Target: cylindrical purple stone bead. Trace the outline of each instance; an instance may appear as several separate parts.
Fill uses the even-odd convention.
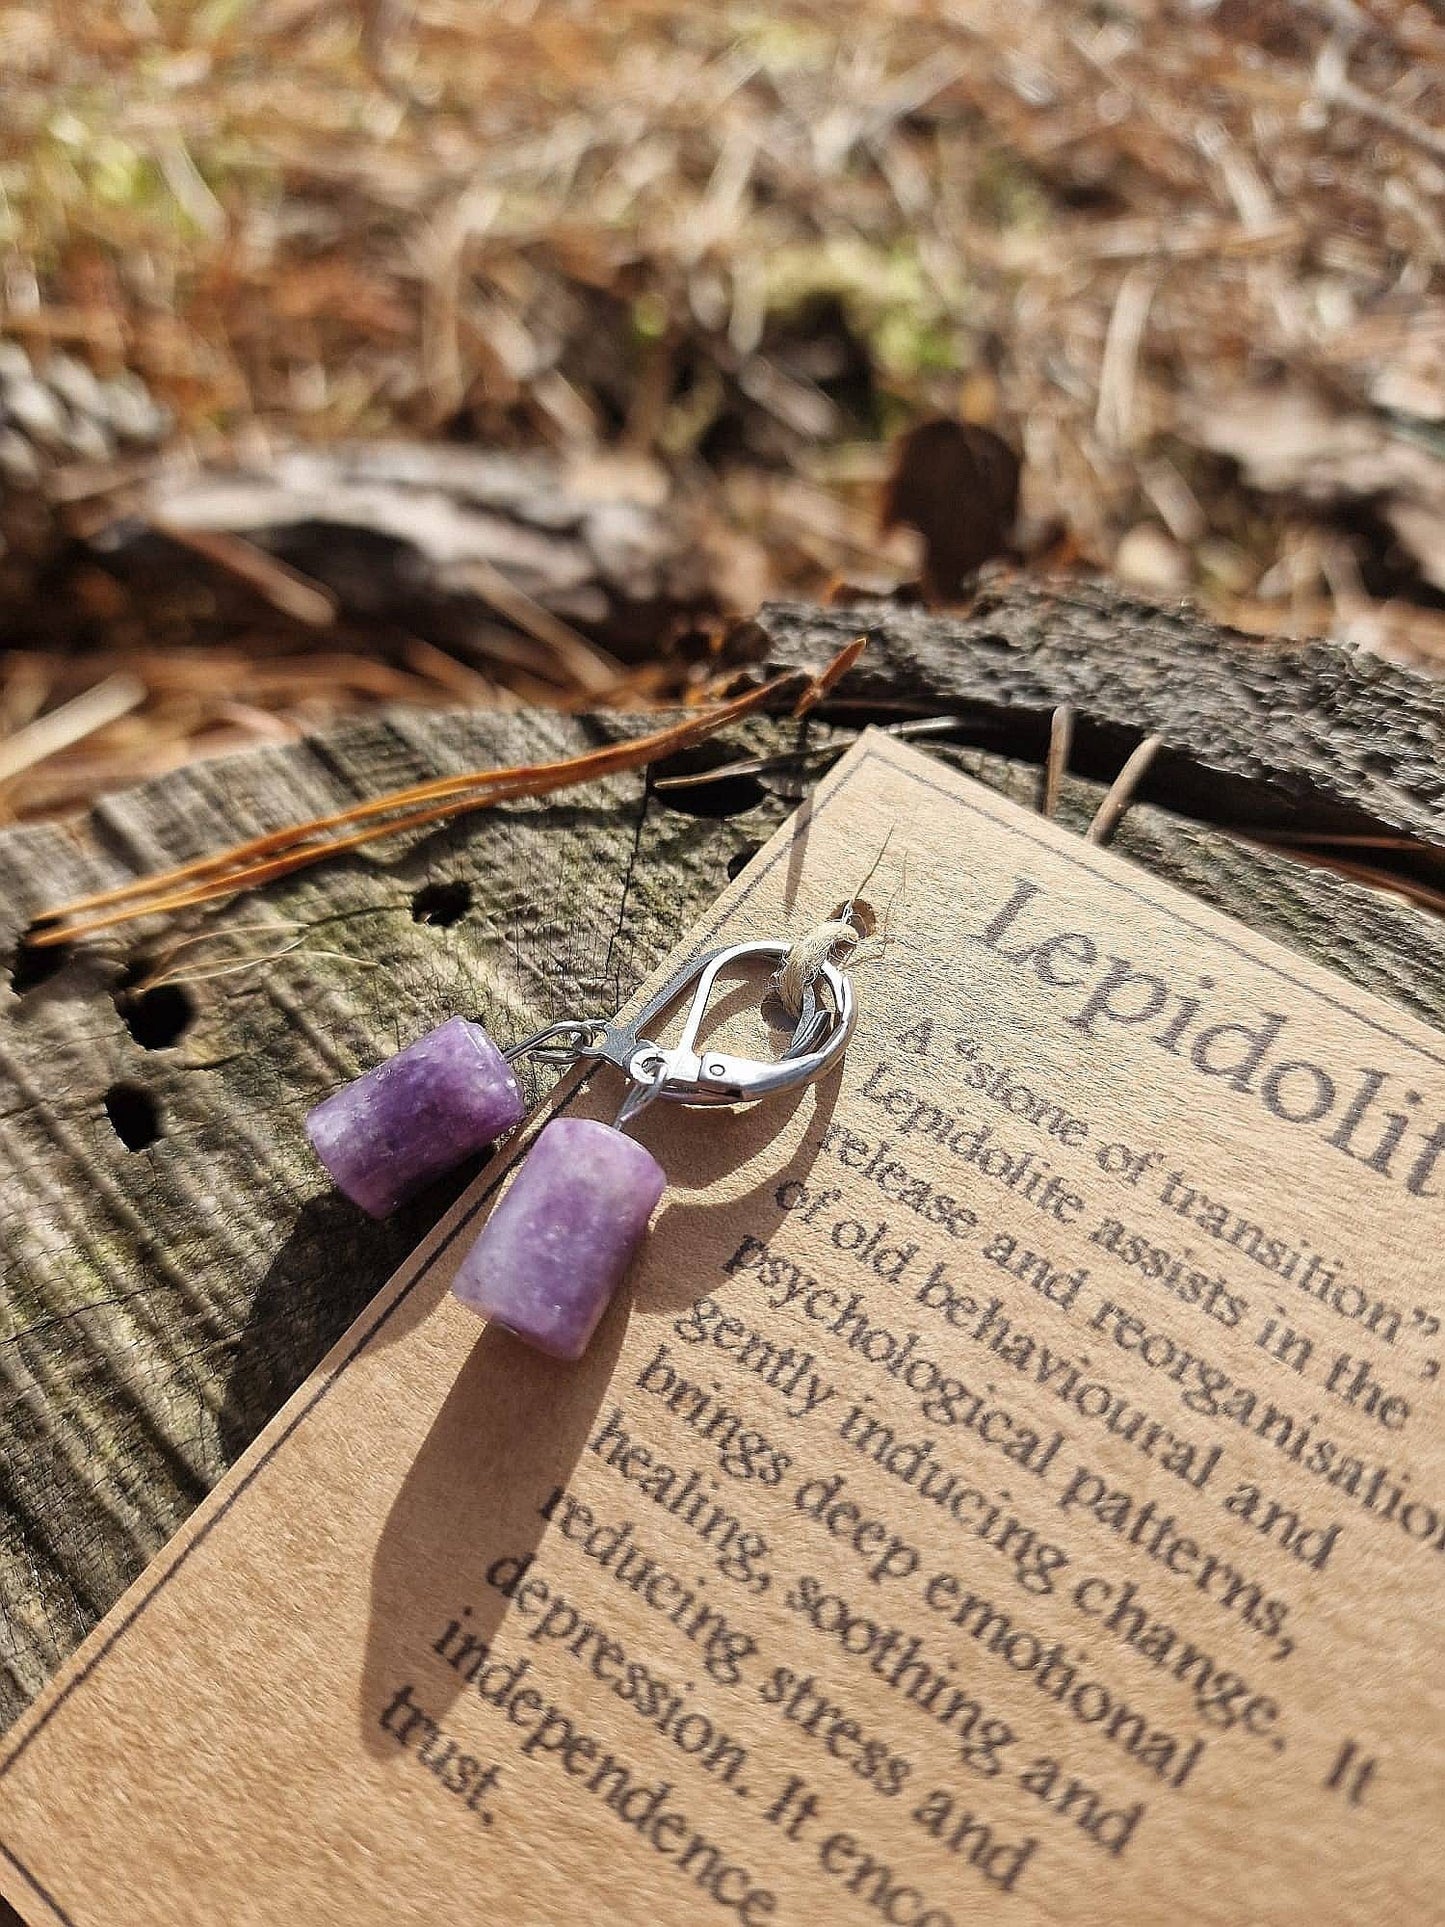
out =
[[[306,1131],[317,1154],[341,1190],[371,1216],[385,1217],[410,1195],[466,1157],[477,1152],[520,1122],[527,1108],[517,1080],[500,1050],[482,1027],[460,1016],[445,1022],[316,1106],[306,1118]]]
[[[453,1288],[462,1302],[552,1356],[574,1361],[581,1356],[620,1281],[666,1185],[665,1172],[647,1150],[605,1122],[563,1117],[548,1122],[459,1269]]]

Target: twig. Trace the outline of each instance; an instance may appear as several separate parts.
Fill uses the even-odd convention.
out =
[[[1050,818],[1055,815],[1063,778],[1067,770],[1073,739],[1075,712],[1070,704],[1061,704],[1054,710],[1051,721],[1041,813]]]
[[[1326,74],[1319,89],[1326,98],[1350,110],[1376,121],[1440,159],[1445,161],[1445,137],[1423,121],[1389,101],[1378,98],[1356,85],[1343,75]]]
[[[1154,759],[1163,739],[1157,734],[1144,738],[1129,757],[1099,807],[1086,833],[1086,841],[1098,845],[1107,843],[1132,801],[1141,781]]]
[[[1120,283],[1106,332],[1098,387],[1095,426],[1106,445],[1120,450],[1130,446],[1133,439],[1137,370],[1141,345],[1157,284],[1157,275],[1151,267],[1133,267]]]
[[[278,611],[311,628],[332,627],[337,616],[337,600],[328,590],[241,536],[228,532],[187,527],[158,516],[150,517],[149,526],[170,541],[195,553],[253,589]]]

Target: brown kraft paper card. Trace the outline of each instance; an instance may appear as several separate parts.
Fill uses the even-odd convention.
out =
[[[830,911],[887,848],[866,893],[889,922],[885,956],[854,969],[862,1014],[842,1073],[798,1096],[722,1114],[656,1104],[637,1123],[671,1185],[631,1279],[580,1366],[554,1364],[473,1318],[446,1290],[455,1265],[526,1143],[505,1150],[6,1740],[0,1758],[0,1884],[29,1921],[112,1927],[139,1923],[626,1922],[961,1927],[964,1922],[1427,1922],[1442,1918],[1440,1610],[1445,1508],[1439,1374],[1445,1138],[1445,1039],[1192,900],[877,734],[863,740],[678,950],[802,929]],[[621,1093],[607,1070],[553,1102],[610,1119]],[[731,996],[730,1046],[757,1051],[756,988]]]

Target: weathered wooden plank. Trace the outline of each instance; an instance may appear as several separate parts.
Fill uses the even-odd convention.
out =
[[[222,933],[240,929],[268,963],[185,987],[179,1034],[154,1049],[157,1002],[127,1003],[123,985],[157,946],[144,931],[82,951],[44,982],[2,993],[0,1091],[6,1150],[0,1182],[5,1281],[0,1336],[0,1704],[12,1713],[165,1538],[399,1261],[446,1199],[434,1195],[382,1228],[335,1199],[305,1148],[300,1120],[318,1095],[455,1009],[480,1013],[501,1034],[524,1034],[560,1011],[615,1008],[725,878],[728,854],[781,821],[785,805],[770,798],[726,836],[714,822],[658,805],[647,809],[636,777],[540,806],[524,803],[314,871],[205,920],[207,939],[177,960],[196,974],[233,960]],[[48,901],[394,785],[465,768],[568,753],[622,729],[548,715],[419,717],[405,713],[296,747],[192,767],[99,806],[81,830],[45,826],[0,837],[0,945],[8,959],[31,914]],[[135,1133],[134,1112],[155,1108],[155,1142],[128,1150],[107,1110]],[[766,747],[779,733],[768,724],[753,740]]]
[[[513,1035],[564,1009],[615,1007],[719,888],[732,861],[776,826],[787,806],[777,787],[741,787],[742,814],[714,819],[685,813],[629,777],[543,804],[517,804],[303,874],[207,916],[201,942],[177,959],[194,977],[236,961],[226,942],[248,942],[268,960],[136,1003],[124,985],[162,939],[142,926],[72,956],[42,982],[28,957],[0,997],[0,1239],[5,1261],[0,1335],[0,1715],[11,1717],[177,1525],[397,1263],[467,1173],[382,1228],[335,1200],[305,1149],[300,1120],[316,1097],[402,1039],[460,1008]],[[191,767],[102,804],[83,822],[0,835],[0,954],[8,960],[33,912],[71,891],[100,885],[399,782],[572,749],[633,727],[628,721],[474,713],[422,718],[408,713],[328,732],[305,744]],[[1213,830],[1147,806],[1130,813],[1118,841],[1124,853],[1440,1023],[1445,1018],[1433,923],[1406,905],[1247,848]],[[812,719],[756,723],[734,737],[739,749],[826,744],[838,733]],[[1029,804],[1038,772],[995,756],[958,749],[939,752]],[[1066,785],[1064,819],[1082,827],[1099,798],[1095,784]],[[1435,837],[1442,826],[1422,788],[1411,807]],[[115,1126],[144,1138],[147,1105],[155,1107],[153,1141],[129,1150]],[[915,675],[914,695],[947,706]]]

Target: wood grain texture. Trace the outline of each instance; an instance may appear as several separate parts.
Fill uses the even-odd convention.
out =
[[[178,958],[195,979],[232,961],[241,941],[265,961],[183,986],[179,1033],[161,1045],[124,992],[128,974],[176,937],[142,925],[71,956],[47,979],[0,989],[0,1247],[5,1255],[0,1358],[0,1717],[12,1718],[273,1413],[470,1175],[467,1170],[381,1227],[332,1196],[302,1139],[302,1116],[318,1096],[455,1010],[478,1014],[503,1037],[565,1012],[615,1008],[723,884],[730,865],[783,819],[792,775],[741,789],[742,813],[714,819],[689,814],[626,777],[543,804],[515,804],[303,874],[187,927],[205,938]],[[100,886],[394,785],[468,768],[572,751],[637,727],[629,718],[407,713],[332,731],[299,745],[194,766],[102,803],[85,820],[0,835],[0,954],[8,961],[34,912],[73,891]],[[1135,808],[1116,841],[1120,852],[1430,1020],[1445,1022],[1436,922],[1400,902],[1262,853],[1156,807]],[[848,733],[814,719],[760,722],[737,732],[731,746],[764,750],[845,742]],[[1039,793],[1037,769],[975,749],[938,752],[1029,807]],[[157,1135],[144,1149],[126,1149],[105,1106],[120,1086],[154,1107]],[[908,678],[896,635],[886,698],[948,704],[933,680],[940,648]],[[1445,838],[1422,775],[1399,790],[1419,831]],[[1094,782],[1066,783],[1062,820],[1082,829],[1101,795]],[[960,665],[976,653],[961,624],[953,648]],[[1431,706],[1417,690],[1405,710],[1419,720]],[[886,995],[881,969],[863,994]]]

